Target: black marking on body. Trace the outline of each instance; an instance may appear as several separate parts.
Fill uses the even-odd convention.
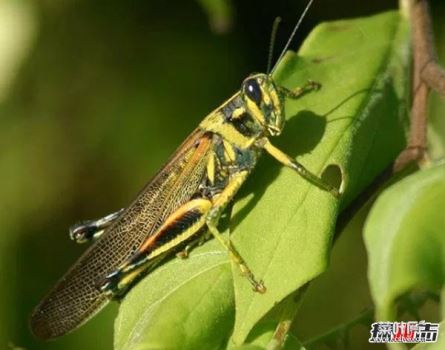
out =
[[[221,108],[221,111],[223,115],[226,122],[231,120],[232,118],[233,111],[241,107],[243,107],[244,103],[240,96],[237,96],[231,100],[225,105]]]
[[[198,210],[191,210],[186,212],[179,218],[166,227],[160,232],[159,236],[156,240],[153,249],[157,247],[161,246],[167,243],[179,235],[184,232],[192,226],[202,217],[203,213]]]
[[[259,150],[255,148],[247,149],[243,149],[235,148],[236,157],[236,161],[239,165],[237,171],[244,170],[249,170],[249,171],[253,170],[257,162],[260,155],[260,151]]]
[[[244,136],[249,137],[254,137],[257,133],[256,126],[254,121],[252,117],[246,112],[239,117],[231,120],[230,123],[234,126],[236,130]]]
[[[235,153],[235,159],[230,159],[226,156],[225,145],[221,136],[217,134],[213,134],[213,152],[215,159],[215,167],[214,180],[212,183],[206,176],[203,180],[198,191],[194,194],[193,198],[205,197],[206,198],[211,199],[224,190],[233,174],[246,170],[251,171],[255,166],[261,152],[258,148],[254,147],[246,149],[242,149],[232,144],[231,145]],[[246,118],[251,118],[251,115],[246,115]],[[243,118],[239,117],[242,122]]]

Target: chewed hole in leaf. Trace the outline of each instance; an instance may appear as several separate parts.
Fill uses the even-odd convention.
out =
[[[339,189],[340,193],[344,192],[343,191],[344,186],[343,175],[342,170],[340,166],[336,164],[329,164],[324,170],[321,177],[322,177],[323,181],[338,189]]]

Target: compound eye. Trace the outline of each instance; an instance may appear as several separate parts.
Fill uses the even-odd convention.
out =
[[[255,79],[250,79],[245,82],[244,89],[244,93],[253,101],[258,105],[261,103],[262,98],[262,94],[261,89],[258,83]]]

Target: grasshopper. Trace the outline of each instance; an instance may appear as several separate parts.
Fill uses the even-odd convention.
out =
[[[70,231],[71,238],[77,242],[96,240],[60,280],[35,309],[31,317],[31,329],[36,336],[43,339],[58,337],[75,329],[92,317],[111,299],[119,299],[143,276],[165,258],[175,253],[186,256],[188,251],[206,232],[218,240],[227,250],[230,256],[250,283],[254,291],[264,293],[266,289],[263,282],[255,278],[254,274],[232,244],[219,231],[218,222],[224,210],[253,170],[261,154],[265,152],[282,164],[294,170],[305,179],[335,196],[339,197],[339,191],[309,171],[305,167],[273,145],[269,139],[281,134],[285,121],[284,103],[286,98],[295,99],[321,86],[310,80],[305,86],[291,90],[277,84],[270,74],[252,74],[242,82],[240,90],[207,116],[176,151],[170,159],[145,187],[128,207],[98,220],[85,221],[74,226]],[[281,59],[312,0],[311,0],[296,26],[277,63]]]

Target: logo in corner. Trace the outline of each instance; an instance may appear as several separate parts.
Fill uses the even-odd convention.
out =
[[[388,322],[376,322],[371,325],[369,343],[433,343],[437,341],[439,333],[439,323],[433,323],[424,321],[392,322],[386,321]]]

